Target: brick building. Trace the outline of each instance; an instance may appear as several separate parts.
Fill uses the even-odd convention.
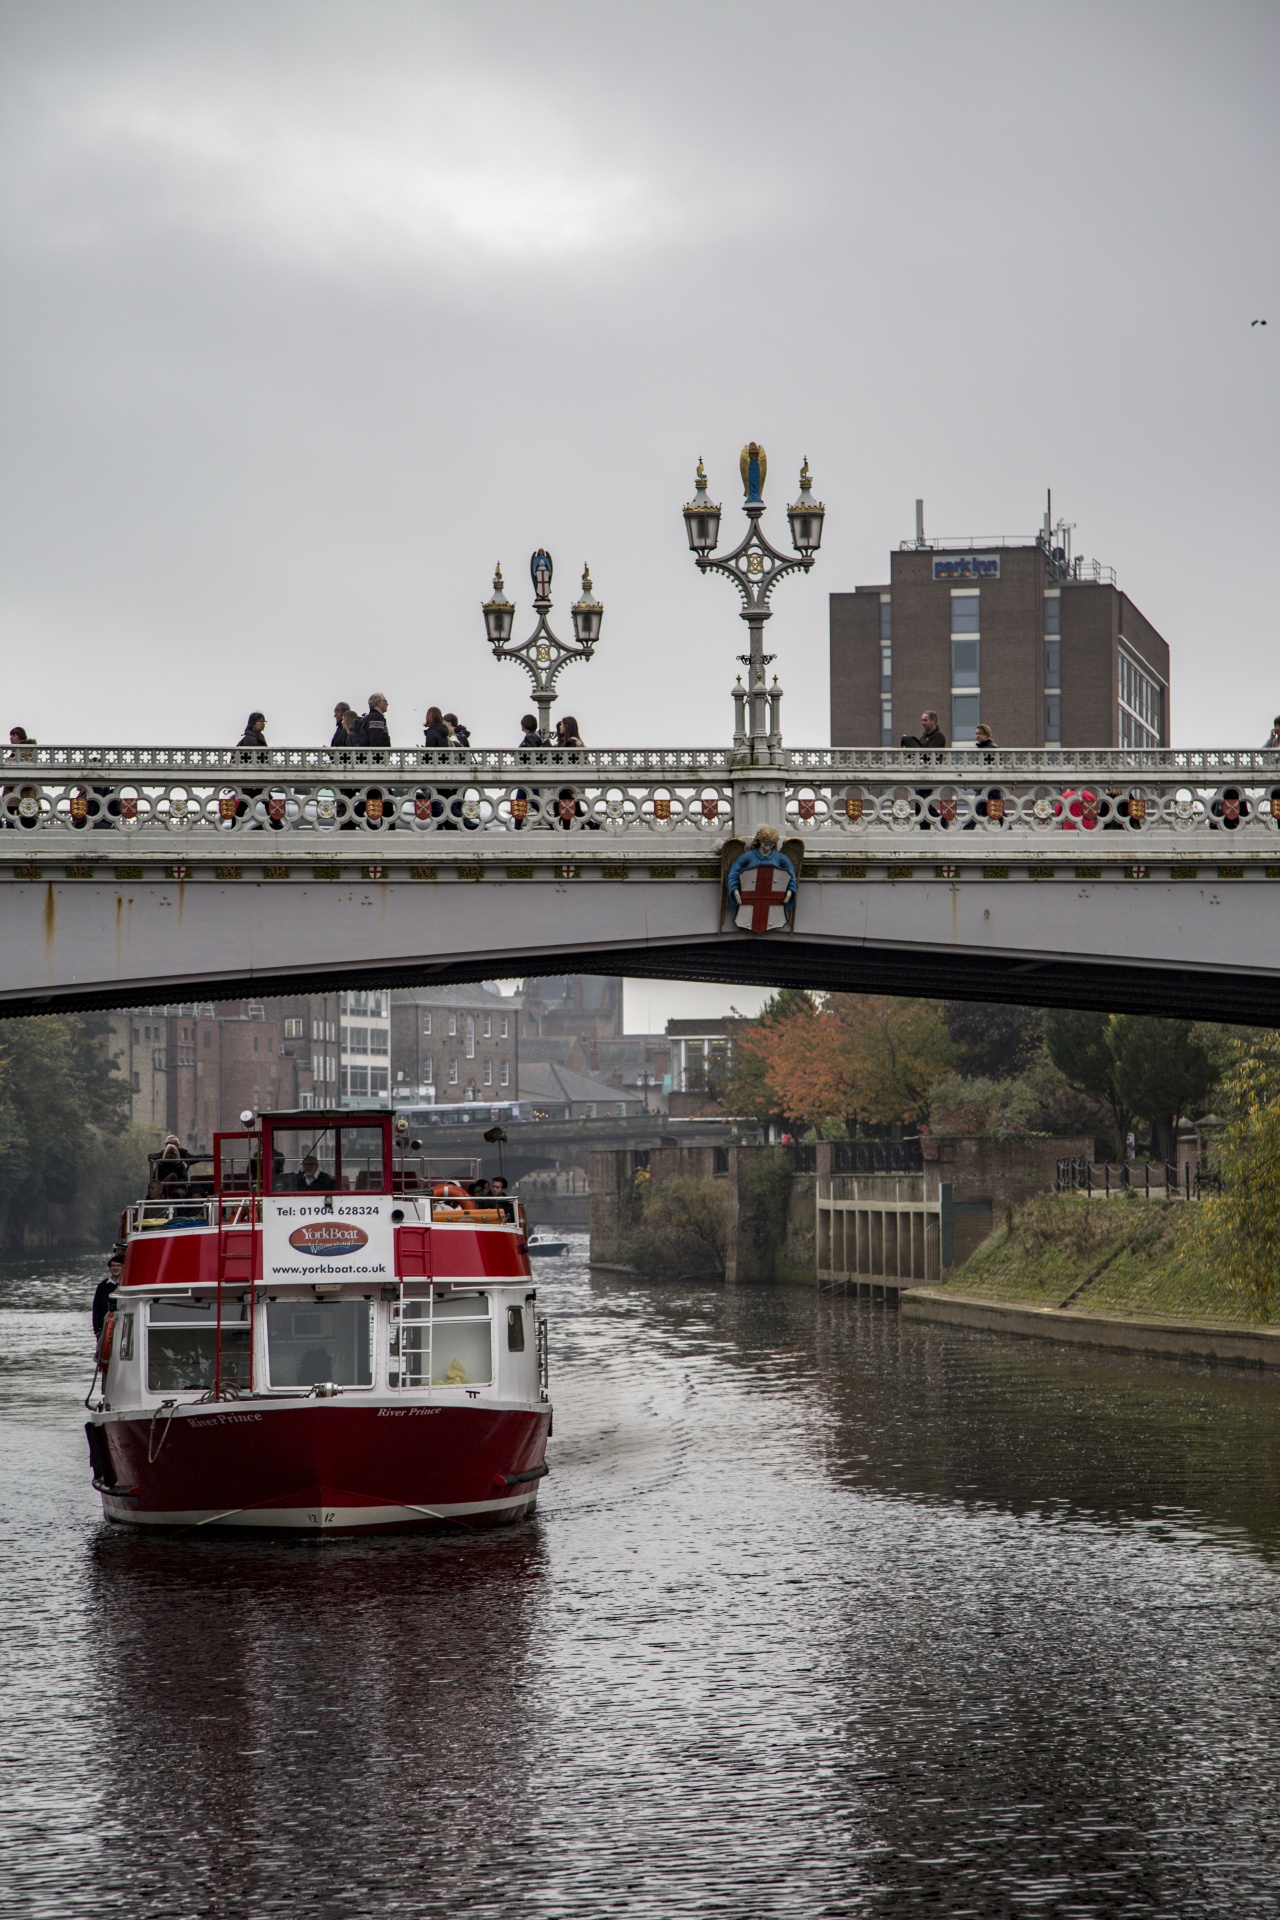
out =
[[[935,709],[949,743],[971,743],[977,723],[987,723],[1000,747],[1160,747],[1169,743],[1169,646],[1117,584],[1112,569],[1071,557],[1069,527],[1049,521],[1037,536],[927,542],[919,502],[916,540],[891,553],[889,581],[830,596],[830,659],[832,743],[837,746],[891,746],[919,732],[921,711]]]
[[[517,1098],[518,1075],[520,999],[483,984],[392,991],[389,1012],[391,1089],[392,1104],[463,1103],[487,1099],[507,1101]]]
[[[329,994],[146,1007],[111,1015],[111,1048],[118,1070],[132,1090],[132,1121],[137,1125],[175,1134],[191,1150],[209,1150],[216,1131],[236,1128],[241,1112],[337,1105],[340,1098],[340,996]]]

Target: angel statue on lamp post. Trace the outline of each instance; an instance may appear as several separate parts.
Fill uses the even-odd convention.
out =
[[[763,652],[763,628],[771,614],[770,597],[777,582],[790,572],[811,570],[821,541],[825,506],[813,498],[807,457],[801,468],[798,499],[786,508],[797,559],[776,549],[761,530],[768,460],[763,445],[751,440],[741,449],[740,466],[748,528],[735,550],[716,558],[722,508],[709,500],[705,468],[699,459],[694,499],[683,508],[689,544],[700,572],[718,572],[732,581],[742,595],[741,617],[749,626],[749,651],[739,659],[747,669],[747,686],[735,686],[735,748],[748,750],[753,763],[767,764],[781,744],[780,720],[782,692],[776,677],[769,687],[765,673],[775,656]]]
[[[590,659],[599,636],[604,606],[595,598],[588,568],[584,564],[580,599],[572,605],[571,612],[575,641],[567,644],[554,634],[548,622],[553,565],[549,552],[540,548],[531,556],[530,571],[534,592],[534,611],[537,617],[534,630],[522,644],[511,643],[515,606],[507,599],[500,564],[495,569],[492,598],[482,605],[488,639],[496,658],[517,660],[530,674],[540,736],[551,743],[551,708],[556,697],[556,681],[561,670],[570,660]]]

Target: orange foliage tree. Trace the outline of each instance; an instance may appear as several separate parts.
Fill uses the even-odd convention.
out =
[[[933,1002],[876,995],[832,994],[818,1006],[798,1012],[779,1026],[754,1026],[737,1041],[762,1063],[765,1081],[779,1111],[816,1128],[833,1121],[879,1125],[921,1119],[927,1112],[932,1088],[953,1071],[956,1057],[940,1007]]]

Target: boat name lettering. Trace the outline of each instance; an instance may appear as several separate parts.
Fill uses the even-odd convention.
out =
[[[236,1413],[192,1418],[189,1423],[193,1427],[199,1428],[221,1426],[231,1424],[247,1424],[261,1421],[263,1417],[260,1413]]]
[[[423,1417],[436,1414],[442,1410],[437,1407],[418,1407],[414,1408],[383,1408],[378,1410],[377,1418]]]
[[[345,1257],[368,1245],[368,1236],[362,1228],[346,1221],[328,1217],[297,1228],[289,1235],[289,1246],[316,1257]]]

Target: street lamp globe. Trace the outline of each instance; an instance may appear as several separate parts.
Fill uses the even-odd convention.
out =
[[[505,645],[509,640],[512,632],[515,608],[505,594],[500,564],[494,568],[493,597],[482,605],[488,639],[493,646]]]
[[[603,606],[594,595],[588,567],[584,564],[580,600],[572,605],[571,613],[576,641],[588,652],[593,648],[599,636],[603,614]]]
[[[809,465],[806,458],[801,469],[799,498],[787,508],[794,549],[807,559],[820,548],[825,510],[824,504],[812,497]]]
[[[690,548],[696,555],[712,554],[718,544],[722,507],[710,501],[707,491],[707,478],[701,457],[697,465],[695,497],[683,509]]]

